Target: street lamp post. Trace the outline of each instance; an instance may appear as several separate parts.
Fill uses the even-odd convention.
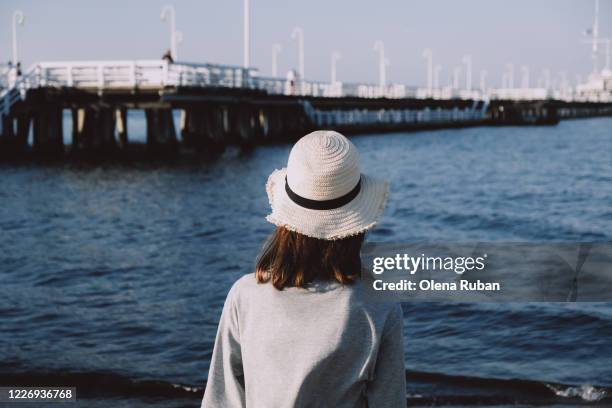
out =
[[[480,73],[480,77],[479,82],[481,93],[484,95],[486,92],[486,79],[488,72],[485,70],[481,70]]]
[[[544,82],[543,84],[545,89],[550,89],[551,82],[551,78],[550,69],[546,68],[544,69],[543,70],[543,78]]]
[[[423,51],[423,57],[426,58],[427,62],[427,86],[428,94],[431,94],[433,86],[433,53],[431,49],[427,48]]]
[[[508,88],[513,89],[514,87],[514,65],[513,63],[509,63],[505,65],[508,71],[507,79],[508,83]]]
[[[560,71],[559,74],[560,81],[559,84],[559,89],[562,93],[566,93],[567,91],[568,86],[567,77],[567,72],[565,71]]]
[[[465,55],[462,60],[466,67],[466,89],[467,91],[471,91],[472,87],[472,59],[471,55]]]
[[[277,77],[278,75],[278,69],[277,65],[278,59],[278,55],[281,51],[282,49],[280,44],[276,43],[277,44],[273,44],[272,51],[272,77]]]
[[[440,87],[440,73],[442,69],[442,67],[440,64],[436,64],[434,68],[433,88],[434,89],[439,89]]]
[[[462,67],[458,66],[453,69],[453,89],[458,90],[459,88],[459,77],[461,72],[461,68]]]
[[[386,60],[384,47],[384,43],[380,40],[375,42],[373,47],[374,51],[378,52],[379,56],[379,87],[382,89],[386,86]]]
[[[503,89],[507,89],[508,87],[508,74],[507,72],[503,72],[502,74],[501,83],[501,88]]]
[[[305,75],[304,68],[304,30],[300,27],[295,27],[292,32],[291,37],[293,39],[297,39],[298,43],[299,53],[299,73],[300,79],[303,79]]]
[[[530,87],[529,81],[530,83],[530,76],[529,67],[525,65],[524,64],[521,68],[522,77],[521,82],[521,88],[526,89]]]
[[[598,47],[599,25],[599,0],[595,0],[595,16],[592,31],[593,44],[592,48],[593,68],[593,73],[598,73]]]
[[[163,7],[160,17],[163,22],[169,20],[170,24],[170,37],[171,49],[170,47],[171,55],[173,60],[177,60],[178,57],[177,52],[177,44],[179,35],[176,30],[176,13],[173,5],[167,5]]]
[[[611,38],[607,38],[606,41],[606,56],[605,69],[609,71],[611,68],[611,52],[612,40]]]
[[[250,36],[250,0],[244,0],[243,5],[243,68],[249,68],[250,64],[251,51]]]
[[[18,59],[17,32],[17,25],[23,25],[25,19],[24,14],[21,10],[17,10],[13,13],[12,24],[12,31],[13,63],[15,65],[19,62]]]
[[[336,68],[337,62],[342,57],[340,53],[338,51],[334,51],[331,55],[331,83],[334,84],[337,82],[337,72]]]

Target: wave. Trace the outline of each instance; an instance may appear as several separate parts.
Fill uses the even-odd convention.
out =
[[[459,376],[435,373],[408,371],[406,375],[409,390],[408,403],[415,405],[435,405],[439,406],[448,405],[567,405],[610,406],[612,402],[612,387],[598,386],[587,384],[577,385],[521,379],[505,379]]]
[[[546,385],[554,391],[557,396],[566,397],[577,397],[583,400],[588,401],[599,401],[603,399],[607,394],[606,390],[596,388],[590,385],[584,385],[572,387],[563,387],[559,388],[555,386],[551,385]]]
[[[612,402],[612,387],[596,386],[587,384],[579,385],[564,384],[520,379],[503,379],[461,376],[415,371],[406,371],[408,386],[407,402],[411,405],[421,406],[470,405],[514,405],[518,404],[537,405],[568,405],[609,406]],[[197,401],[201,399],[205,386],[205,381],[200,385],[184,384],[167,381],[142,378],[133,378],[122,373],[98,371],[80,371],[41,370],[37,371],[0,372],[0,386],[72,386],[77,388],[78,399],[136,398],[147,399],[181,399]]]

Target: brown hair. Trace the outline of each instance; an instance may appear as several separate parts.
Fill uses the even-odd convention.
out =
[[[256,278],[259,283],[271,282],[276,289],[281,290],[287,287],[302,287],[315,280],[334,280],[343,284],[352,282],[359,276],[361,268],[360,252],[364,237],[364,233],[337,240],[324,240],[310,237],[278,226],[274,233],[269,237],[257,262],[256,271]]]

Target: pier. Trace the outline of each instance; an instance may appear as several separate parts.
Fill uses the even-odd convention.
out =
[[[290,75],[287,79],[260,77],[255,69],[212,64],[172,63],[165,60],[134,61],[44,62],[33,65],[24,75],[3,82],[5,87],[0,94],[0,156],[13,157],[21,155],[60,156],[66,153],[91,153],[97,156],[112,155],[129,147],[131,138],[127,131],[128,110],[143,109],[146,117],[146,150],[155,154],[172,154],[184,149],[215,154],[230,145],[247,146],[292,141],[309,131],[320,128],[335,129],[349,134],[490,125],[553,125],[564,119],[612,115],[612,100],[578,95],[556,97],[545,90],[495,90],[485,95],[477,91],[446,94],[394,84],[386,86],[306,81]],[[64,114],[70,112],[72,120],[70,146],[64,146]],[[180,111],[180,123],[175,123],[173,112]]]

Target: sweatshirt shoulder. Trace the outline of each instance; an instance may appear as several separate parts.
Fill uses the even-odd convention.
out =
[[[237,280],[233,284],[229,292],[228,297],[238,298],[243,296],[257,287],[258,285],[255,275],[255,273],[250,273],[241,277]]]
[[[235,288],[238,290],[247,289],[252,287],[256,287],[257,283],[255,275],[255,273],[251,273],[244,275],[237,280],[236,281],[233,285],[233,289]]]

